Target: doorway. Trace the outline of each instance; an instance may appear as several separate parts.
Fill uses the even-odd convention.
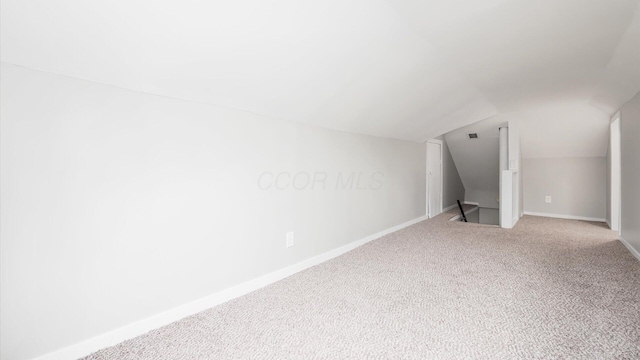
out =
[[[427,184],[427,214],[430,219],[442,213],[443,205],[443,175],[442,152],[443,142],[439,140],[427,140],[427,172],[426,176]]]

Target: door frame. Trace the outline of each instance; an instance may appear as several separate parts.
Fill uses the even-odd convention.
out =
[[[426,158],[426,213],[429,219],[440,214],[443,212],[444,183],[443,161],[444,143],[443,141],[436,139],[431,139],[426,142],[425,150]],[[441,185],[440,189],[439,210],[436,215],[432,215],[430,207],[430,203],[429,180],[430,179],[429,172],[429,155],[428,153],[429,143],[435,144],[440,146],[440,175],[441,179],[440,184]]]
[[[621,116],[619,111],[613,117],[610,124],[610,157],[611,155],[610,169],[610,228],[620,234],[621,226],[621,204],[622,200],[621,191]]]

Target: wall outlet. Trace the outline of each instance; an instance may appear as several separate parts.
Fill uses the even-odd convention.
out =
[[[551,196],[547,195],[546,197],[545,195],[545,202],[547,203],[551,203],[552,201],[552,200]]]
[[[289,248],[294,246],[294,232],[288,232],[286,235],[286,248]]]

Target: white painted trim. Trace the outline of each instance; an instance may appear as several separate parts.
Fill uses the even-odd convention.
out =
[[[621,236],[619,236],[619,240],[631,253],[634,257],[640,261],[640,252],[634,248]]]
[[[479,208],[477,205],[476,207],[469,209],[471,210],[465,211],[465,215],[466,215],[479,210]],[[461,219],[461,214],[458,214],[449,219],[449,221],[457,221]]]
[[[426,212],[430,219],[431,218],[443,213],[444,182],[443,156],[444,150],[444,142],[440,140],[436,139],[429,139],[426,143],[425,149],[426,153],[426,172],[426,192],[427,197],[426,199],[427,203],[426,205],[427,207]],[[428,170],[429,172],[428,147],[429,142],[440,146],[440,184],[441,184],[439,204],[440,212],[432,216],[429,208],[430,204],[429,199],[430,196],[429,191],[429,177]]]
[[[519,221],[521,218],[521,216],[517,217],[516,217],[514,221],[513,219],[512,228],[515,227],[515,226]]]
[[[609,228],[611,229],[611,225],[608,219],[605,221]]]
[[[620,233],[621,223],[621,205],[622,201],[621,184],[621,126],[621,121],[620,112],[618,111],[611,119],[609,127],[609,146],[610,160],[608,169],[610,177],[610,216],[611,220],[609,224],[609,228]]]
[[[479,210],[479,207],[474,207],[470,209],[471,210],[465,211],[465,214],[471,213]]]
[[[607,221],[603,218],[597,218],[578,216],[571,215],[555,214],[545,213],[533,212],[525,211],[524,214],[525,215],[544,217],[557,218],[575,220],[589,221],[598,222],[605,222]]]
[[[444,213],[449,211],[455,208],[457,208],[457,204],[458,203],[454,204],[445,208],[444,208],[442,212]]]
[[[259,289],[314,266],[344,254],[360,246],[394,232],[428,219],[427,215],[417,218],[371,235],[364,238],[300,262],[226,289],[200,299],[187,303],[166,311],[138,321],[67,347],[49,353],[36,358],[33,360],[64,360],[81,358],[104,348],[112,346],[150,331],[234,299]]]
[[[480,205],[479,202],[476,202],[464,201],[464,204],[471,205],[479,206]]]
[[[502,170],[500,174],[500,207],[499,211],[500,215],[500,227],[509,229],[513,228],[518,220],[517,217],[517,210],[514,206],[516,196],[514,196],[515,188],[514,176],[518,172],[513,170]],[[516,216],[513,216],[515,212]]]

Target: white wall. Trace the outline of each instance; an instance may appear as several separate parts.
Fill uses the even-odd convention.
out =
[[[479,203],[481,207],[492,208],[498,208],[499,188],[499,127],[505,123],[505,118],[497,116],[450,132],[444,135],[465,189],[465,201]],[[478,133],[478,139],[468,139],[468,133]]]
[[[515,118],[519,120],[523,156],[527,158],[559,158],[604,156],[606,151],[609,115],[593,107],[582,101],[561,98],[548,104],[532,106],[525,111],[509,114],[509,118]]]
[[[621,191],[622,195],[621,224],[621,238],[631,247],[635,250],[635,255],[640,261],[640,190],[639,186],[640,182],[640,142],[637,140],[640,135],[640,93],[639,93],[621,108],[621,154],[622,162]]]
[[[607,173],[606,180],[606,191],[605,208],[606,206],[605,213],[605,220],[611,228],[611,195],[612,165],[611,143],[610,139],[607,147],[606,164],[607,168],[606,169]]]
[[[586,157],[582,158],[523,158],[523,173],[524,209],[525,213],[534,213],[596,219],[604,221],[606,210],[606,157]],[[546,203],[545,198],[549,194],[552,198],[552,203]]]
[[[479,208],[478,212],[479,214],[479,222],[480,224],[484,224],[499,225],[500,223],[500,217],[499,210],[497,209],[483,208]]]
[[[521,121],[516,119],[508,120],[509,130],[508,144],[509,150],[509,165],[508,163],[509,170],[517,171],[515,186],[515,202],[513,208],[514,212],[512,216],[514,220],[514,225],[522,215],[524,211],[524,187],[522,159],[521,142]]]
[[[35,357],[158,313],[424,215],[425,209],[425,144],[351,134],[265,118],[255,114],[140,93],[9,65],[2,63],[1,84],[1,314],[1,358],[18,360]],[[340,176],[360,175],[360,181],[335,189]],[[296,246],[285,249],[285,232],[295,230]],[[284,174],[279,184],[285,191],[270,186],[271,175]],[[288,175],[297,176],[299,191],[287,185]],[[305,186],[307,175],[316,176],[315,187]]]
[[[443,197],[443,208],[445,208],[453,205],[457,205],[457,200],[464,201],[465,197],[465,189],[454,161],[444,136],[440,136],[435,139],[443,141],[443,182],[444,180],[443,189],[444,192]]]
[[[609,143],[606,160],[607,162],[607,172],[606,183],[607,187],[606,194],[606,220],[611,229],[618,232],[620,231],[621,195],[621,138],[620,115],[618,111],[612,118],[610,122],[610,130]]]

